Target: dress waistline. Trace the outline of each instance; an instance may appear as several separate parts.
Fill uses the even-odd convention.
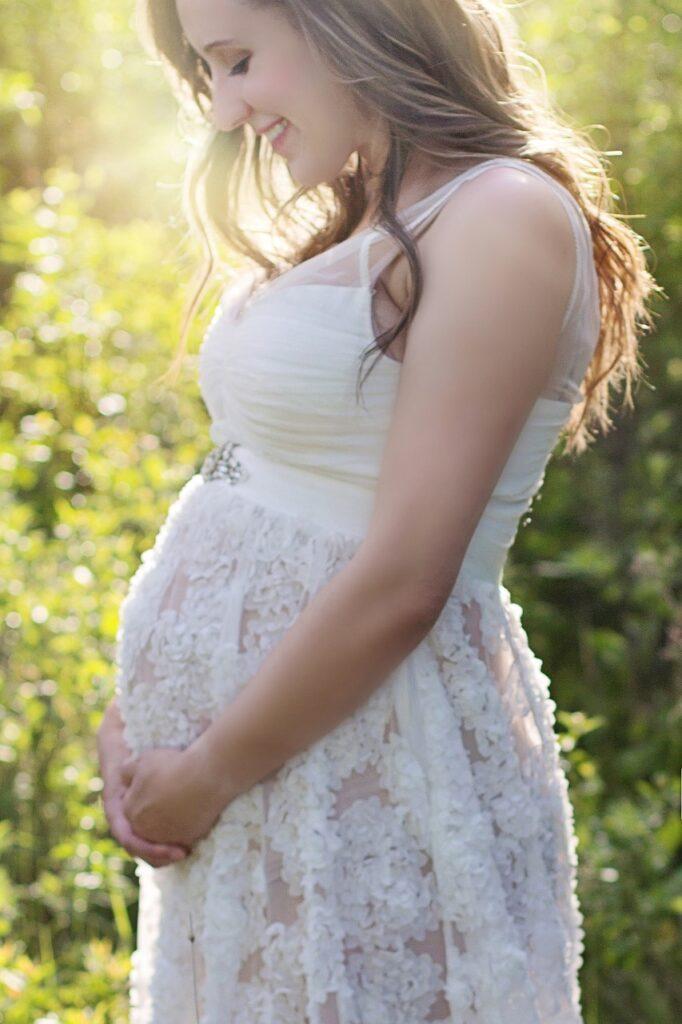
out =
[[[374,497],[372,490],[342,479],[271,459],[237,442],[227,441],[210,450],[201,467],[201,474],[207,482],[217,480],[238,486],[240,495],[281,513],[311,521],[326,531],[339,532],[361,540],[366,536],[372,512]]]
[[[200,471],[205,482],[222,481],[238,487],[241,496],[271,510],[312,522],[326,532],[340,533],[361,541],[366,537],[374,508],[374,492],[369,488],[332,476],[270,459],[235,441],[226,441],[212,449],[205,458]],[[506,529],[500,530],[492,517],[489,522],[484,515],[478,525],[465,554],[460,573],[501,584],[508,547]]]

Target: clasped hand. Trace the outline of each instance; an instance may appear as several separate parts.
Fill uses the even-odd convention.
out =
[[[182,844],[190,848],[210,832],[220,814],[229,802],[215,785],[208,756],[202,744],[197,741],[185,749],[162,747],[151,749],[136,757],[130,757],[122,764],[121,777],[127,788],[121,806],[135,833],[150,841]]]

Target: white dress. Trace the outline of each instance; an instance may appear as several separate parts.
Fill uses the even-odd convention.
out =
[[[550,176],[521,160],[495,157],[457,177],[399,215],[413,229],[425,226],[458,187],[493,165],[520,166],[549,183],[571,219],[576,245],[575,285],[566,312],[553,376],[522,430],[473,536],[452,594],[427,637],[355,714],[231,803],[185,861],[155,869],[138,859],[139,918],[131,981],[132,1024],[581,1024],[578,968],[583,950],[582,918],[576,895],[576,841],[547,678],[529,646],[518,606],[502,583],[504,563],[521,517],[531,504],[598,339],[599,304],[589,229],[574,198]],[[201,346],[198,375],[216,449],[180,491],[151,549],[144,553],[121,609],[116,662],[116,689],[131,750],[188,745],[249,680],[313,595],[352,558],[366,532],[401,366],[396,358],[380,356],[356,400],[357,359],[371,342],[379,313],[379,273],[398,249],[383,229],[369,228],[259,288],[248,274],[224,293]]]

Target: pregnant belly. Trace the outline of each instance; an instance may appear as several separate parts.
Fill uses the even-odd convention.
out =
[[[117,636],[116,693],[126,728],[125,740],[136,754],[156,746],[184,747],[191,743],[257,670],[264,657],[290,627],[312,593],[350,558],[355,548],[336,537],[311,534],[303,522],[242,499],[231,484],[193,477],[184,487],[157,536],[154,546],[145,552],[120,611],[120,624]]]
[[[229,575],[221,580],[220,595],[216,594],[216,587],[192,581],[189,564],[182,558],[173,568],[170,581],[155,602],[153,593],[154,573],[150,574],[136,591],[122,613],[119,634],[119,668],[117,688],[129,746],[137,752],[155,746],[185,747],[207,726],[215,712],[219,687],[226,693],[235,684],[239,653],[229,639],[229,617],[225,615],[224,601],[215,601],[216,597],[230,595],[231,583]],[[159,564],[157,574],[166,576],[168,566]]]

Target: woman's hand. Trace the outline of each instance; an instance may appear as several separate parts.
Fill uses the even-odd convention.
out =
[[[122,766],[122,779],[129,787],[123,796],[122,809],[135,833],[152,842],[183,844],[190,846],[209,833],[226,804],[212,780],[209,762],[202,743],[196,742],[184,749],[161,747],[145,751],[138,758],[130,757]]]
[[[111,835],[132,857],[142,859],[153,867],[162,867],[185,858],[191,850],[182,844],[151,842],[135,833],[124,813],[122,803],[126,788],[121,772],[123,763],[130,758],[131,752],[123,738],[123,723],[115,699],[107,708],[97,734],[100,772],[104,784],[102,796],[103,807]]]

